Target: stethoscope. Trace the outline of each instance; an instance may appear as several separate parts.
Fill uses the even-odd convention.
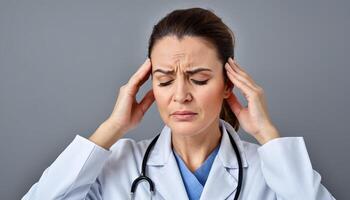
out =
[[[131,199],[134,199],[134,195],[137,187],[140,181],[147,181],[150,187],[151,196],[151,198],[154,193],[154,189],[155,187],[153,182],[146,174],[146,164],[151,150],[160,136],[160,134],[158,134],[151,142],[147,148],[142,162],[142,168],[140,176],[134,180],[131,187],[131,191],[130,195]],[[238,176],[238,181],[237,190],[235,194],[234,200],[237,200],[239,196],[241,190],[243,175],[243,169],[241,157],[238,150],[237,146],[229,132],[227,132],[229,136],[231,144],[235,152],[237,159],[239,167]]]

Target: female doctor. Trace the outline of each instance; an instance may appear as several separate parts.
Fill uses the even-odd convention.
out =
[[[154,26],[149,42],[148,58],[141,66],[128,82],[120,88],[117,100],[113,112],[88,139],[78,135],[48,168],[43,173],[39,181],[32,186],[22,199],[92,199],[164,199],[169,200],[196,199],[207,200],[230,199],[267,200],[277,199],[292,200],[326,200],[334,198],[321,183],[321,176],[313,169],[302,137],[280,137],[279,132],[269,117],[263,90],[233,58],[234,52],[234,34],[213,12],[200,8],[192,8],[172,11]],[[155,100],[160,114],[165,124],[160,134],[153,138],[137,142],[131,139],[122,138],[124,134],[137,126],[146,112]],[[139,103],[135,100],[136,95],[140,87],[148,80],[152,76],[152,88]],[[240,125],[261,144],[259,145],[240,140],[237,131]],[[246,107],[241,105],[232,91],[234,85],[243,93],[248,102]]]

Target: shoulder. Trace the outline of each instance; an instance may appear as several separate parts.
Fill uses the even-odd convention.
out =
[[[121,138],[115,143],[111,146],[110,151],[112,151],[113,154],[116,154],[126,152],[143,153],[150,143],[152,139],[152,138],[140,140],[141,141],[136,141],[135,139],[129,138]]]
[[[243,150],[246,157],[247,161],[250,166],[254,165],[258,165],[260,164],[260,160],[258,152],[258,150],[261,146],[262,145],[258,144],[242,140],[241,141],[242,145],[244,150]]]
[[[241,140],[242,145],[245,153],[250,155],[254,155],[257,154],[258,148],[262,146],[261,145],[254,143],[243,140]]]
[[[115,143],[111,146],[110,151],[112,151],[112,154],[111,159],[119,159],[117,160],[124,159],[138,159],[143,156],[143,155],[146,150],[152,139],[146,139],[138,141],[135,140],[130,138],[121,138]]]
[[[138,177],[140,173],[143,156],[151,139],[147,139],[139,141],[133,139],[127,138],[122,138],[112,145],[109,150],[111,153],[105,163],[99,175],[99,181],[101,185],[104,189],[105,194],[115,194],[122,199],[125,199],[129,195],[128,191],[132,181]],[[115,181],[118,180],[118,182]]]
[[[145,150],[146,151],[147,147],[151,140],[152,139],[147,139],[139,141],[133,139],[127,138],[120,139],[110,147],[111,154],[108,159],[104,165],[103,170],[101,175],[101,179],[108,181],[112,177],[116,177],[128,179],[128,176],[137,177],[140,172],[140,168],[142,161]]]

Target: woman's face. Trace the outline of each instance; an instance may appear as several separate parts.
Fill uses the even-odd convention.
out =
[[[167,36],[156,42],[151,53],[152,73],[152,85],[156,103],[161,117],[165,124],[169,126],[173,133],[188,136],[199,134],[207,129],[216,122],[218,122],[223,98],[227,97],[231,89],[227,87],[224,82],[223,71],[223,65],[218,58],[215,47],[203,38],[186,36],[182,40],[178,40],[176,36]],[[177,111],[188,111],[194,114],[186,115],[179,115],[173,114]]]

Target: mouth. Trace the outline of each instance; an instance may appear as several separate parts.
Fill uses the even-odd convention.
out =
[[[185,110],[181,111],[177,111],[172,113],[172,115],[189,115],[198,114],[196,113],[191,111]]]
[[[194,119],[197,114],[197,113],[190,111],[177,111],[171,114],[171,116],[177,120],[180,121],[190,121]]]

